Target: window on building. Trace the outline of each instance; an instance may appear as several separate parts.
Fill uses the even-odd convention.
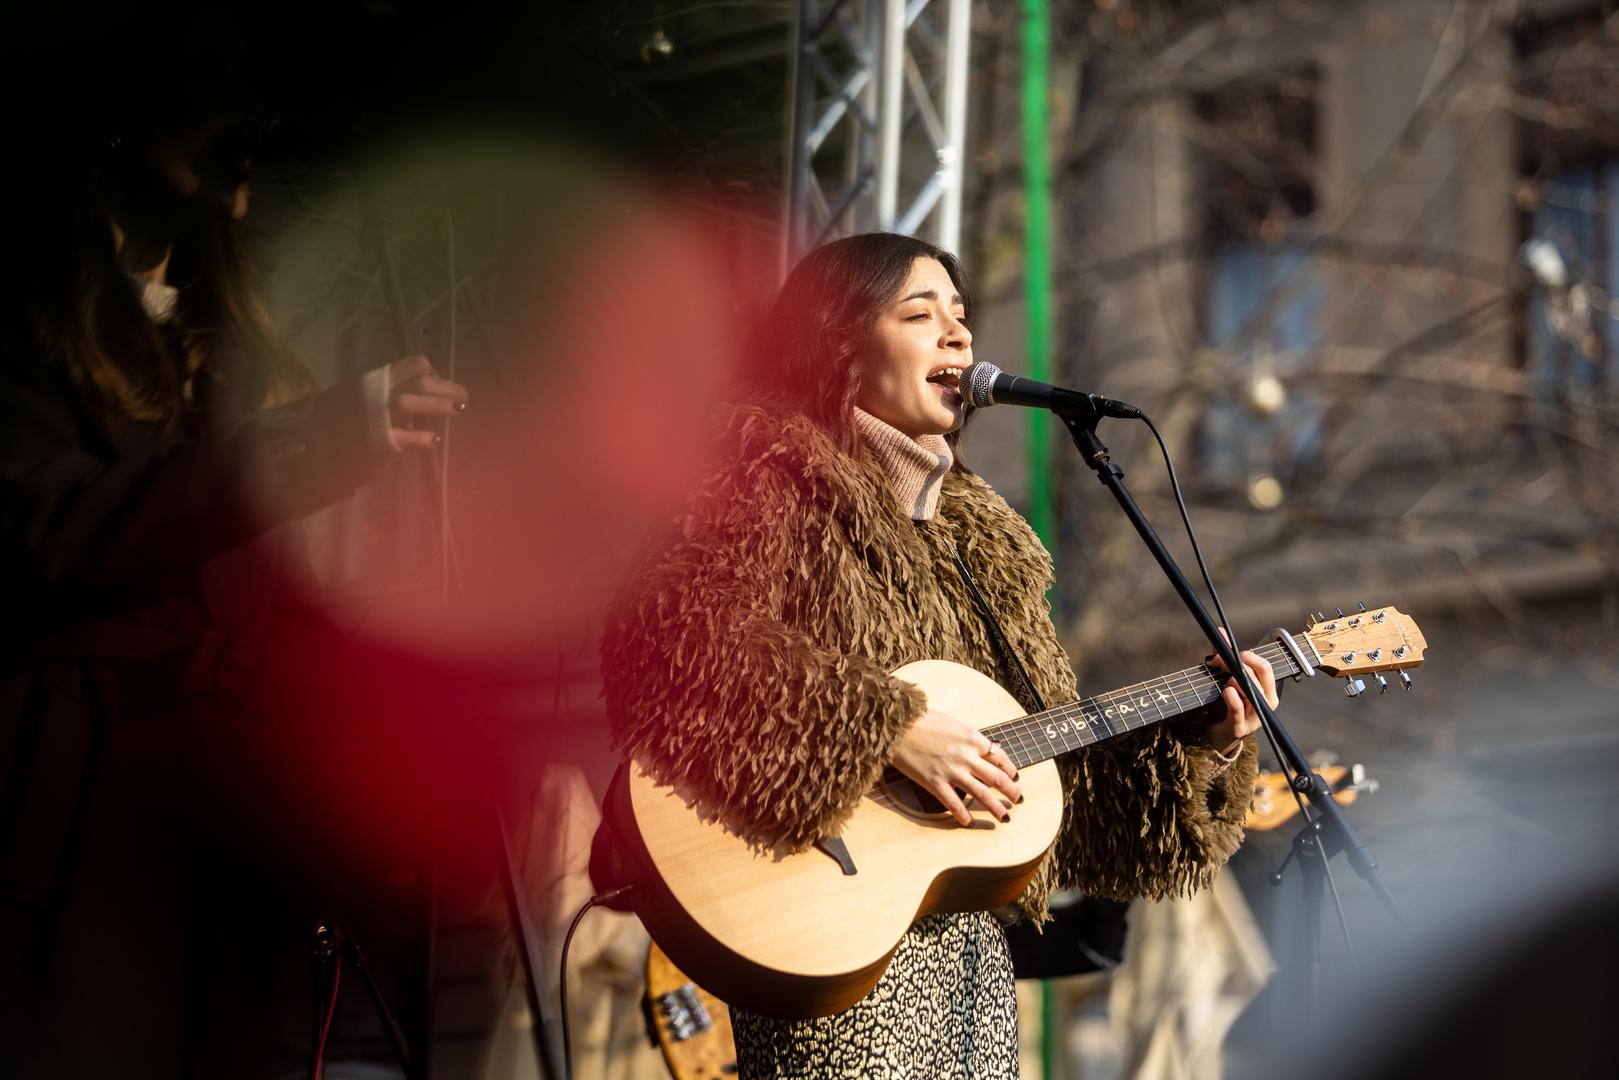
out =
[[[1612,297],[1619,295],[1618,222],[1611,211],[1619,195],[1619,158],[1540,175],[1535,184],[1539,194],[1526,218],[1523,254],[1535,281],[1527,296],[1524,359],[1537,398],[1548,401],[1570,394],[1590,395],[1612,391],[1619,382],[1619,329],[1615,324]]]
[[[1521,129],[1521,254],[1532,278],[1524,307],[1521,357],[1536,399],[1543,402],[1610,394],[1619,386],[1619,327],[1612,298],[1619,295],[1619,129],[1619,44],[1602,30],[1607,15],[1595,4],[1549,19],[1521,21],[1516,33]]]
[[[1317,76],[1306,70],[1237,83],[1195,98],[1193,110],[1202,219],[1201,254],[1201,329],[1206,345],[1232,361],[1220,369],[1230,377],[1224,392],[1214,392],[1202,423],[1201,459],[1208,480],[1245,488],[1255,503],[1274,506],[1293,464],[1313,448],[1320,408],[1302,389],[1298,380],[1319,340],[1322,294],[1306,252],[1297,244],[1298,224],[1315,213]]]

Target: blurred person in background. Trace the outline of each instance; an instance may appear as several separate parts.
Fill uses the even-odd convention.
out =
[[[991,675],[1033,712],[1037,704],[981,619],[954,559],[959,551],[1040,695],[1052,703],[1076,700],[1075,678],[1049,617],[1050,559],[1030,527],[954,453],[967,409],[953,377],[972,362],[971,296],[956,258],[916,238],[880,233],[849,237],[814,250],[792,271],[750,352],[741,402],[721,411],[720,462],[699,487],[666,540],[653,549],[608,627],[602,650],[608,712],[620,750],[761,850],[793,852],[833,832],[891,762],[934,795],[963,826],[972,822],[960,791],[1005,821],[1020,799],[1016,769],[1004,750],[966,721],[931,708],[921,691],[887,673],[927,657],[955,661]],[[1067,802],[1059,838],[1015,908],[1021,917],[1042,922],[1052,890],[1070,887],[1110,898],[1170,895],[1206,885],[1239,843],[1256,761],[1254,711],[1229,684],[1209,721],[1174,730],[1162,726],[1057,759]],[[739,1064],[744,1076],[1015,1076],[1018,1068],[1013,972],[1001,926],[989,911],[927,916],[913,925],[874,990],[846,1012],[788,1022],[733,1009]],[[1273,673],[1263,658],[1243,653],[1259,688],[1275,704]]]
[[[207,27],[181,25],[120,38],[100,26],[98,47],[71,40],[59,65],[41,60],[23,73],[4,184],[12,268],[0,326],[0,559],[6,614],[0,664],[0,1057],[13,1077],[267,1075],[271,1070],[279,887],[238,816],[270,780],[257,758],[318,753],[316,724],[291,727],[268,703],[297,664],[271,660],[279,642],[301,640],[309,656],[337,643],[323,615],[305,596],[299,517],[347,496],[404,454],[435,452],[435,427],[467,405],[464,388],[436,377],[425,357],[406,358],[321,392],[267,324],[238,227],[250,201],[251,110],[231,41]]]

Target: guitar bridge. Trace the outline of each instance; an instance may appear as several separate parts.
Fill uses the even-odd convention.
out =
[[[838,862],[845,876],[855,876],[858,872],[844,841],[839,837],[824,837],[815,841],[814,846]]]
[[[712,1030],[714,1025],[709,1013],[699,997],[694,984],[688,983],[676,989],[657,997],[657,1008],[668,1024],[671,1042],[681,1042]]]

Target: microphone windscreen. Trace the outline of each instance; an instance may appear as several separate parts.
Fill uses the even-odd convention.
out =
[[[975,408],[983,408],[995,404],[993,397],[993,387],[995,379],[1003,373],[998,367],[986,361],[976,361],[966,369],[960,380],[963,396],[969,405]]]

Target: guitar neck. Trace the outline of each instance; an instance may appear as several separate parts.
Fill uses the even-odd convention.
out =
[[[983,733],[998,742],[1020,769],[1190,712],[1219,700],[1225,673],[1200,665],[983,729]],[[1275,641],[1254,650],[1271,664],[1278,680],[1300,674],[1302,670],[1286,647]]]

